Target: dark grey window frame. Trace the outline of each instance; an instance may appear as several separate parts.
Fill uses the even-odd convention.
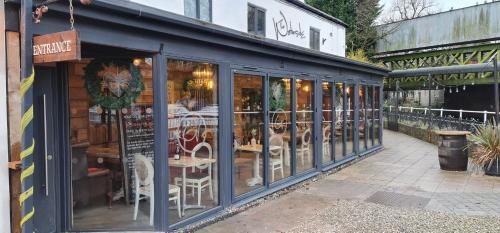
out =
[[[310,44],[309,42],[310,49],[319,50],[320,50],[320,40],[321,40],[320,36],[321,34],[320,29],[314,27],[310,27],[310,34],[309,32],[310,38]],[[317,39],[315,36],[312,35],[317,35]]]
[[[192,56],[185,56],[177,54],[167,53],[163,53],[162,60],[164,68],[164,74],[159,76],[163,83],[158,87],[166,87],[168,79],[168,71],[167,66],[169,60],[179,60],[191,62],[208,63],[215,65],[217,65],[217,89],[219,90],[217,94],[219,107],[218,112],[218,140],[217,144],[218,148],[223,148],[227,147],[227,135],[223,133],[227,131],[226,124],[223,124],[228,117],[228,110],[221,106],[226,103],[227,98],[224,98],[225,88],[229,85],[221,80],[228,74],[225,74],[226,70],[229,69],[228,65],[222,61],[204,57]],[[205,209],[205,210],[192,216],[184,217],[177,222],[172,223],[168,221],[168,217],[161,221],[166,222],[166,228],[173,230],[182,227],[219,212],[229,205],[228,201],[222,193],[227,189],[225,187],[228,181],[227,174],[223,170],[228,166],[224,163],[228,160],[228,156],[227,152],[219,149],[217,161],[215,164],[217,166],[218,174],[218,182],[217,193],[218,203],[215,207]],[[164,137],[168,139],[167,133],[163,129],[168,128],[168,108],[165,106],[165,113],[162,114],[162,119],[165,123],[160,132],[166,134]],[[168,181],[170,173],[169,172],[168,159],[164,159],[165,161],[159,166],[165,166],[162,164],[167,164],[163,175]],[[157,207],[165,212],[164,216],[168,216],[169,204],[168,200],[163,206]],[[168,103],[167,87],[161,90],[163,100]],[[164,154],[168,153],[168,143],[162,146],[165,150]],[[164,102],[160,102],[162,106]],[[166,191],[168,194],[168,186]]]
[[[255,9],[254,14],[252,17],[254,31],[252,32],[250,32],[250,25],[247,24],[247,32],[254,35],[265,37],[266,35],[266,20],[267,18],[266,13],[266,9],[249,3],[247,9],[247,20],[248,18],[248,10],[251,8]],[[264,23],[262,26],[263,30],[262,33],[259,33],[258,29],[257,31],[258,25],[258,11],[263,12],[264,16]]]
[[[202,19],[201,18],[200,1],[201,0],[193,0],[195,1],[196,13],[196,19],[200,20],[204,20]],[[206,0],[209,1],[209,21],[207,22],[212,22],[213,20],[213,16],[212,11],[213,13],[212,6],[213,8],[212,0]],[[186,7],[185,2],[187,0],[184,0],[184,15],[186,11],[185,8]]]
[[[332,87],[329,93],[330,94],[331,108],[332,111],[330,119],[324,119],[327,121],[331,121],[330,125],[330,147],[329,145],[330,153],[330,161],[323,161],[323,146],[320,147],[321,151],[319,156],[321,166],[324,167],[336,163],[336,159],[335,155],[336,151],[336,135],[335,137],[336,129],[336,95],[336,89],[335,85],[337,81],[332,79],[328,79],[324,77],[320,78],[321,86],[325,82],[333,86]],[[321,106],[323,106],[323,95],[326,91],[321,88]],[[317,141],[323,144],[323,133],[319,136],[322,138]],[[320,109],[320,115],[322,118],[322,113],[323,109]],[[321,123],[321,128],[323,125],[323,120]]]

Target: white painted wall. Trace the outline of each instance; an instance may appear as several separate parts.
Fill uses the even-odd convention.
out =
[[[9,181],[8,158],[9,151],[8,149],[9,141],[8,143],[7,116],[7,82],[6,59],[5,23],[5,14],[4,1],[0,1],[0,101],[0,173],[0,232],[11,232],[10,225],[10,202]]]
[[[243,32],[247,32],[247,7],[249,3],[257,6],[266,9],[266,37],[304,47],[309,49],[309,34],[310,26],[320,30],[320,51],[327,53],[341,56],[345,56],[345,27],[294,5],[283,0],[212,0],[212,22],[216,24]],[[129,0],[145,5],[182,15],[184,12],[184,0]],[[298,30],[303,33],[303,36],[290,35],[277,37],[275,29],[275,21],[280,29],[280,21],[284,27],[283,15],[287,22],[286,25],[291,26],[294,30]]]

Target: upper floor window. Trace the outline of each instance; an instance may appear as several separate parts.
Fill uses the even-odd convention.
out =
[[[248,5],[248,33],[254,34],[256,35],[265,36],[265,9],[257,7],[253,5]]]
[[[213,21],[212,20],[212,0],[184,0],[184,12],[185,16],[202,20],[209,22]]]
[[[319,29],[313,28],[311,26],[310,31],[310,48],[315,50],[319,50],[320,48],[320,33]]]

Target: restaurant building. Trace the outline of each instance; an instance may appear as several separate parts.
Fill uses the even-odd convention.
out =
[[[67,1],[55,1],[29,30],[34,37],[33,55],[35,80],[33,84],[33,137],[36,142],[33,154],[35,169],[33,175],[33,224],[35,232],[130,231],[169,231],[189,225],[265,196],[376,151],[382,148],[381,113],[383,80],[389,70],[344,58],[345,27],[342,22],[298,1],[241,1],[242,6],[222,1],[185,0],[167,1],[175,7],[166,7],[164,1],[148,1],[94,0],[91,5],[82,5],[75,0],[71,11]],[[0,70],[5,79],[0,90],[8,101],[0,104],[2,123],[0,137],[8,146],[0,156],[1,162],[10,161],[10,192],[2,192],[1,206],[10,200],[10,229],[0,225],[1,232],[19,231],[20,171],[15,162],[20,160],[22,130],[28,127],[21,119],[23,88],[20,81],[22,65],[23,24],[21,10],[25,1],[7,0],[2,6],[5,21],[2,52],[6,62]],[[80,46],[71,48],[67,39],[56,42],[44,42],[38,37],[68,30],[73,25],[77,33],[70,29],[71,42],[79,42]],[[47,63],[43,55],[76,52],[76,59]],[[3,169],[0,179],[7,180]],[[34,1],[34,10],[42,1]],[[59,38],[70,38],[58,33]]]

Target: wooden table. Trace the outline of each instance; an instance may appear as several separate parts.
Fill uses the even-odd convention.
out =
[[[186,202],[186,169],[198,166],[205,164],[214,163],[216,162],[216,159],[201,158],[197,158],[189,156],[181,156],[179,160],[177,160],[173,158],[169,158],[168,161],[168,165],[171,167],[175,167],[182,168],[182,193],[183,197],[182,210],[182,214],[184,214],[185,210],[186,209],[201,208],[203,209],[207,207],[200,205],[187,205]]]
[[[113,146],[99,145],[93,145],[88,147],[86,152],[89,156],[106,159],[120,159],[120,155],[118,146]]]

